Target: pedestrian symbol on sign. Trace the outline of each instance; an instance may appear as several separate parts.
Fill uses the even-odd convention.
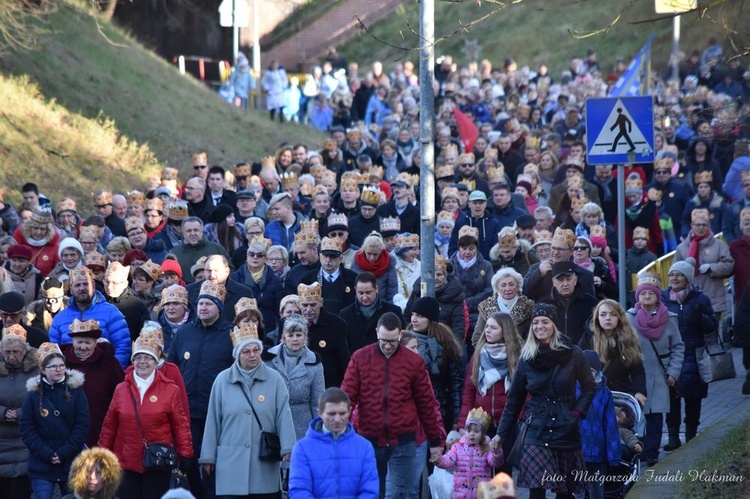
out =
[[[651,97],[620,97],[600,99],[593,98],[586,101],[587,160],[590,164],[645,163],[653,161],[653,106]]]
[[[613,142],[610,152],[616,152],[617,145],[620,139],[624,137],[630,147],[628,152],[632,151],[636,148],[629,135],[632,131],[632,122],[622,112],[622,108],[618,106],[617,110],[618,116],[614,124],[611,126],[610,131],[612,131],[616,128],[619,128],[619,132]]]

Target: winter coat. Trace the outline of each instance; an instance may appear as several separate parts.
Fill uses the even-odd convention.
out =
[[[26,386],[27,391],[20,417],[20,428],[23,441],[29,450],[28,467],[30,477],[58,483],[66,483],[71,463],[81,450],[85,442],[89,427],[89,412],[85,394],[82,389],[84,378],[83,374],[77,371],[68,369],[64,380],[53,385],[41,380],[39,375],[28,379]],[[55,453],[60,459],[60,464],[52,464],[51,459]],[[43,401],[39,398],[43,392]]]
[[[185,409],[185,413],[188,418],[190,417],[189,410],[189,402],[183,378],[179,368],[176,364],[165,361],[162,357],[159,361],[156,368],[167,380],[173,383],[177,386],[182,403],[182,405]],[[134,370],[134,366],[131,364],[125,369],[125,376],[132,374]]]
[[[226,495],[271,494],[279,491],[280,463],[261,461],[259,457],[261,437],[261,430],[243,394],[244,390],[253,406],[262,426],[262,431],[275,433],[279,436],[282,456],[291,452],[296,439],[294,425],[289,404],[289,394],[284,381],[278,373],[261,363],[248,380],[240,371],[237,362],[220,373],[217,377],[211,392],[199,464],[215,464],[216,494],[220,496]]]
[[[149,444],[165,444],[175,447],[179,458],[193,458],[193,449],[190,422],[183,406],[178,387],[164,376],[159,370],[155,370],[153,381],[144,394],[142,400],[132,372],[117,387],[103,423],[98,445],[112,450],[118,458],[124,471],[144,473],[143,460],[144,445],[143,436]],[[136,418],[134,400],[137,407],[139,423]]]
[[[632,276],[657,259],[656,255],[648,250],[648,248],[639,249],[632,247],[626,251],[626,288],[629,297],[632,290]]]
[[[649,188],[654,188],[662,192],[662,203],[666,211],[673,220],[675,231],[678,236],[682,233],[682,215],[690,197],[687,188],[676,180],[671,179],[664,184],[653,182],[644,188],[644,192],[648,192]],[[628,231],[626,226],[626,234],[632,235],[632,228]],[[655,234],[651,231],[651,240]]]
[[[216,254],[224,256],[231,265],[231,257],[223,246],[217,243],[210,242],[204,237],[195,246],[184,243],[172,248],[171,254],[174,255],[180,265],[185,283],[191,285],[195,280],[191,272],[191,267],[203,256],[208,256]]]
[[[284,91],[288,86],[288,79],[284,68],[281,67],[275,70],[269,68],[264,71],[261,80],[261,85],[266,94],[266,106],[268,111],[285,107],[285,96]]]
[[[501,379],[494,383],[488,391],[486,395],[482,395],[474,383],[472,378],[473,368],[473,359],[471,359],[467,368],[465,376],[462,399],[461,408],[458,421],[458,428],[464,428],[467,416],[472,409],[480,407],[485,410],[490,417],[490,426],[495,429],[499,423],[506,404],[506,381],[510,386],[510,380],[506,378]]]
[[[48,276],[60,260],[58,254],[58,250],[60,239],[60,235],[50,225],[51,233],[49,240],[42,247],[34,246],[28,242],[26,236],[24,236],[24,227],[19,225],[13,233],[13,238],[20,244],[30,247],[32,251],[32,258],[30,262],[41,274],[43,278]]]
[[[621,458],[619,431],[616,418],[614,401],[605,376],[598,370],[594,376],[596,388],[594,397],[585,418],[579,421],[584,461],[588,463],[606,463],[610,466],[618,466]]]
[[[535,263],[539,263],[539,259],[534,252],[530,252],[528,246],[526,249],[519,247],[513,257],[506,261],[500,254],[499,249],[499,245],[495,244],[490,250],[489,259],[492,265],[493,272],[495,272],[501,268],[508,267],[512,268],[523,276],[527,274],[530,266]]]
[[[348,222],[349,232],[349,241],[356,246],[361,246],[365,238],[373,231],[379,231],[380,224],[378,215],[376,215],[366,220],[360,213],[349,218]]]
[[[705,335],[719,331],[716,318],[709,299],[704,293],[694,287],[688,293],[686,298],[681,304],[670,298],[671,286],[662,291],[662,302],[672,313],[676,314],[679,330],[684,346],[684,358],[677,386],[680,396],[686,398],[707,398],[708,384],[704,383],[699,375],[696,348],[705,347]]]
[[[380,277],[376,277],[376,283],[383,299],[388,302],[391,303],[398,291],[398,278],[396,272],[396,259],[391,257],[389,263],[389,268]],[[352,263],[350,270],[358,274],[364,272],[354,260]]]
[[[502,228],[499,221],[492,216],[491,210],[486,210],[484,218],[476,218],[469,216],[463,218],[459,217],[453,230],[449,244],[448,255],[454,255],[458,248],[458,233],[463,226],[468,225],[472,227],[476,227],[479,231],[479,251],[486,260],[491,258],[490,252],[492,247],[497,244],[497,235]]]
[[[445,432],[433,391],[430,386],[430,379],[424,363],[419,355],[403,347],[398,347],[391,357],[386,358],[376,343],[359,350],[353,354],[341,387],[350,397],[353,409],[358,409],[357,432],[378,447],[392,446],[402,442],[415,440],[417,424],[420,423],[426,434],[431,446],[437,445],[445,440]]]
[[[340,499],[377,499],[379,495],[379,481],[376,462],[372,444],[364,438],[356,434],[351,423],[347,423],[347,429],[335,439],[330,432],[324,431],[321,417],[316,417],[310,424],[305,437],[299,440],[295,445],[292,452],[289,479],[289,499],[335,498]]]
[[[100,464],[102,469],[102,475],[101,479],[103,486],[95,497],[98,499],[116,499],[118,486],[121,481],[121,468],[118,460],[112,453],[100,448],[86,450],[86,453],[81,455],[71,468],[68,486],[73,492],[61,499],[80,499],[88,489],[88,485],[91,471],[95,464]]]
[[[750,237],[741,236],[729,245],[730,254],[735,263],[734,284],[735,288],[734,293],[734,300],[735,308],[739,303],[740,299],[748,283],[750,283]]]
[[[595,296],[585,293],[580,286],[576,286],[569,301],[565,302],[554,287],[549,296],[540,302],[553,305],[557,308],[557,326],[560,332],[567,337],[566,341],[571,345],[577,345],[583,334],[586,323],[590,320],[592,313],[598,302]]]
[[[628,393],[632,395],[639,393],[647,395],[646,384],[646,375],[642,360],[639,360],[630,366],[626,366],[623,361],[619,346],[616,343],[613,349],[608,350],[606,362],[602,355],[602,359],[604,365],[602,371],[607,380],[607,384],[610,390]],[[578,345],[583,350],[594,350],[593,341],[593,334],[588,326]]]
[[[163,262],[167,254],[167,247],[165,243],[161,238],[157,239],[148,238],[145,247],[141,250],[146,253],[149,259],[154,263],[161,265]]]
[[[233,347],[230,336],[231,324],[220,318],[213,324],[207,327],[197,317],[192,321],[187,323],[178,329],[167,356],[168,361],[178,366],[183,378],[189,402],[189,414],[191,419],[205,419],[211,388],[217,375],[222,371],[232,365],[234,359],[232,355]]]
[[[467,435],[463,435],[458,442],[453,444],[449,450],[434,465],[440,468],[453,471],[453,491],[452,498],[457,499],[475,499],[479,483],[492,479],[492,469],[501,467],[504,463],[504,457],[501,449],[497,454],[489,450],[483,451],[478,444],[469,444]],[[489,437],[483,436],[485,448],[489,446]]]
[[[600,300],[605,298],[616,299],[618,298],[618,286],[610,271],[609,265],[605,259],[601,257],[592,257],[590,266],[585,268],[592,273],[594,277],[599,277],[601,280],[601,284],[595,287],[596,294],[594,296]]]
[[[407,203],[406,207],[400,215],[396,208],[395,199],[392,199],[377,209],[377,215],[382,218],[391,217],[398,217],[400,220],[400,233],[408,232],[414,234],[420,234],[420,207],[411,203]]]
[[[150,312],[146,304],[141,300],[133,289],[128,286],[119,297],[110,297],[105,295],[107,302],[115,306],[123,315],[127,324],[131,341],[135,341],[138,337],[145,321],[149,320]]]
[[[131,349],[131,339],[127,324],[123,315],[114,305],[107,303],[102,293],[95,291],[92,301],[86,309],[80,310],[72,297],[68,300],[66,308],[58,313],[53,320],[49,333],[50,341],[57,344],[72,343],[72,339],[69,335],[70,327],[74,319],[84,321],[93,319],[98,321],[104,339],[108,340],[115,347],[115,355],[123,367],[129,364]]]
[[[521,293],[514,307],[510,310],[510,314],[517,328],[518,333],[524,338],[528,336],[531,320],[531,314],[534,306],[534,302]],[[472,335],[471,342],[475,347],[484,332],[486,322],[491,316],[500,311],[498,304],[498,295],[495,291],[491,296],[487,298],[479,304],[478,309],[479,313],[477,323]]]
[[[273,357],[266,362],[267,366],[278,372],[285,383],[289,392],[289,404],[295,428],[296,436],[298,440],[304,437],[310,422],[318,414],[318,399],[325,389],[323,366],[317,355],[305,347],[305,351],[295,367],[288,373],[283,358],[285,354],[283,345],[279,344],[268,350]]]
[[[710,272],[696,275],[694,279],[693,284],[709,297],[712,306],[715,313],[721,313],[727,311],[726,291],[724,285],[724,279],[733,275],[735,263],[730,254],[727,245],[722,241],[716,239],[713,233],[698,243],[699,258],[696,267],[706,264],[710,264]],[[674,261],[681,261],[687,258],[692,230],[686,239],[676,247]]]
[[[730,244],[735,240],[742,236],[742,232],[740,228],[740,214],[743,209],[750,208],[750,200],[743,197],[727,206],[722,218],[722,231],[726,244]]]
[[[645,198],[640,202],[640,211],[635,219],[631,219],[627,211],[624,219],[625,231],[625,247],[630,249],[633,245],[632,236],[633,232],[636,227],[642,227],[649,230],[648,250],[660,256],[664,253],[664,242],[667,236],[662,229],[662,224],[660,220],[660,214],[664,213],[670,217],[674,225],[675,233],[677,234],[679,219],[684,208],[684,203],[680,204],[677,209],[679,210],[677,215],[678,219],[675,221],[665,204],[658,206],[652,201]],[[619,229],[619,218],[614,225]]]
[[[455,276],[449,275],[445,284],[439,288],[435,288],[435,297],[438,301],[440,305],[440,312],[439,321],[444,324],[450,327],[459,342],[463,344],[463,340],[469,328],[469,321],[468,308],[465,302],[465,295],[461,284]],[[404,311],[404,318],[411,318],[411,311],[414,304],[421,296],[421,278],[416,280],[411,295]]]
[[[682,368],[685,347],[681,338],[676,315],[670,312],[670,317],[662,336],[657,340],[652,342],[641,333],[636,325],[635,308],[627,310],[627,318],[638,333],[639,344],[643,355],[643,363],[646,375],[646,381],[647,399],[644,408],[644,414],[659,413],[668,414],[670,410],[670,393],[669,388],[666,382],[666,376],[670,375],[678,381]]]
[[[124,373],[120,363],[116,362],[114,346],[105,341],[97,343],[92,354],[85,360],[80,359],[74,354],[73,344],[65,344],[60,347],[65,358],[66,365],[84,374],[86,381],[83,386],[83,390],[86,396],[89,406],[90,424],[86,444],[90,448],[96,446],[100,435],[101,427],[108,410],[117,385],[123,381]]]
[[[534,264],[530,267],[529,272],[524,278],[523,294],[536,302],[543,300],[549,296],[553,288],[552,283],[552,273],[548,272],[542,275],[539,269],[540,264]],[[585,293],[590,295],[595,296],[596,292],[593,280],[593,273],[576,265],[575,268],[578,281],[577,287],[581,288]]]
[[[394,313],[400,320],[402,329],[405,329],[407,325],[400,308],[393,304],[378,298],[379,306],[368,320],[362,312],[359,300],[340,311],[339,317],[347,324],[347,337],[350,351],[354,352],[363,347],[377,342],[376,329],[377,324],[381,316],[388,312]]]
[[[750,348],[750,287],[746,287],[744,292],[741,297],[735,310],[734,327],[734,335],[732,341],[732,346],[744,348]]]
[[[231,278],[232,274],[224,283],[226,294],[224,301],[224,306],[221,312],[221,318],[231,323],[235,318],[235,305],[242,297],[254,298],[253,290],[247,286]],[[191,306],[197,310],[197,305],[199,298],[202,281],[192,283],[186,287],[188,294],[188,301]],[[278,306],[275,308],[278,310]]]
[[[12,409],[17,410],[19,418],[26,392],[25,387],[28,380],[38,375],[39,371],[36,349],[32,348],[27,350],[26,356],[20,366],[11,369],[4,360],[0,360],[0,441],[2,445],[0,449],[0,478],[11,478],[20,477],[28,474],[28,450],[21,437],[18,419],[14,421],[7,421],[5,417],[6,411]]]
[[[300,281],[294,287],[293,292],[286,294],[296,294],[299,283],[310,285],[316,282],[320,283],[322,289],[323,307],[327,310],[337,315],[341,315],[343,309],[354,303],[355,297],[355,282],[357,274],[351,270],[345,267],[343,263],[339,265],[339,275],[336,280],[332,283],[323,277],[323,272],[319,266],[303,275]],[[304,268],[314,268],[314,266]]]
[[[326,388],[340,386],[342,380],[351,356],[346,334],[347,326],[345,322],[337,316],[328,312],[322,308],[317,320],[308,330],[308,346],[310,350],[318,354],[323,364]],[[280,332],[284,325],[280,325]]]
[[[300,223],[307,219],[301,212],[294,212],[295,216],[295,220],[291,227],[287,228],[280,221],[276,220],[273,221],[268,224],[265,229],[265,237],[271,240],[273,245],[279,245],[284,246],[287,250],[291,252],[294,246],[294,238],[301,228]]]
[[[454,255],[450,260],[454,267],[454,273],[460,282],[466,297],[466,303],[468,307],[472,324],[475,324],[478,316],[478,304],[493,294],[491,283],[493,272],[491,263],[485,259],[480,253],[477,253],[476,262],[471,266],[467,268],[462,268],[458,261],[458,255]]]
[[[44,277],[40,271],[30,264],[22,274],[16,274],[10,271],[10,262],[4,262],[3,267],[7,272],[8,276],[12,282],[13,288],[11,290],[17,292],[23,296],[25,301],[25,305],[29,305],[39,297],[41,283]]]
[[[162,328],[164,343],[163,352],[169,352],[173,340],[177,332],[177,328],[173,328],[166,316],[165,312],[162,308],[157,315],[157,321]],[[188,316],[185,322],[186,324],[195,320],[196,312],[192,306],[188,305],[187,307],[188,311]]]
[[[523,419],[531,417],[526,436],[526,444],[542,446],[553,449],[575,450],[581,448],[581,437],[579,427],[579,420],[586,417],[595,393],[596,386],[588,363],[581,350],[576,346],[559,350],[540,349],[536,356],[530,360],[520,359],[514,375],[506,405],[497,434],[504,438],[508,437],[523,409]],[[580,393],[576,396],[576,381],[580,386]],[[559,366],[556,372],[555,366]]]
[[[276,276],[271,268],[266,265],[261,278],[259,282],[255,283],[246,264],[242,266],[228,277],[230,279],[251,289],[252,295],[257,301],[258,306],[263,318],[264,331],[271,331],[277,327],[279,305],[284,295],[283,286],[280,279]]]
[[[750,170],[750,156],[741,156],[734,159],[725,178],[723,189],[724,194],[729,197],[730,200],[736,200],[743,199],[742,181],[741,176],[742,172]]]

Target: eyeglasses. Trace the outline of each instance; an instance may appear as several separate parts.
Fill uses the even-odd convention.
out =
[[[57,364],[55,365],[50,365],[46,367],[46,369],[53,370],[64,370],[66,366],[64,365],[66,364]]]
[[[398,344],[400,340],[398,339],[389,340],[387,339],[377,338],[380,344],[385,345],[396,345]]]
[[[559,252],[570,251],[570,249],[569,248],[551,247],[551,251],[554,252]]]
[[[207,167],[207,165],[196,165],[192,167],[194,168],[194,170],[202,169],[206,169]]]
[[[674,278],[685,277],[682,273],[674,272],[672,272],[668,274],[669,279],[670,278]]]
[[[283,258],[279,257],[272,257],[267,259],[269,260],[267,261],[272,262],[279,262],[283,261]]]
[[[250,239],[257,236],[263,236],[263,232],[248,232],[247,234],[247,238]]]
[[[345,231],[331,231],[333,232],[329,232],[328,235],[329,237],[338,238],[344,238],[347,234],[347,232]]]
[[[670,170],[655,170],[655,172],[654,173],[658,175],[667,174],[671,173]]]
[[[573,249],[575,251],[584,251],[590,249],[586,246],[574,246]]]
[[[266,256],[266,254],[264,253],[248,252],[247,255],[248,257],[253,258],[262,258]]]

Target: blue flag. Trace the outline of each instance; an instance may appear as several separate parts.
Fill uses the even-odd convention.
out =
[[[608,96],[610,97],[629,96],[638,96],[645,95],[641,90],[641,79],[646,77],[646,73],[650,70],[650,50],[651,42],[655,35],[652,34],[625,71],[615,84]]]

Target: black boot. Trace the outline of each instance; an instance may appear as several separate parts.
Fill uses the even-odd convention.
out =
[[[743,383],[742,388],[742,394],[745,395],[750,395],[750,374],[749,372],[746,376],[746,381]]]
[[[668,443],[662,448],[666,451],[672,451],[677,449],[681,447],[681,443],[679,437],[679,426],[675,427],[671,426],[668,426]]]
[[[685,437],[687,442],[691,440],[696,436],[697,432],[697,426],[690,426],[686,425]]]

